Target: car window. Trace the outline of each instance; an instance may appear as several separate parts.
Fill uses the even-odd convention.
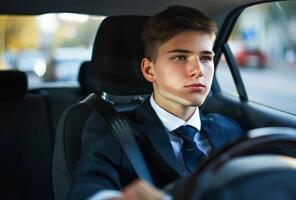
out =
[[[0,15],[0,30],[1,34],[0,41],[0,69],[18,69],[26,72],[28,76],[29,88],[33,88],[42,87],[62,82],[63,86],[66,83],[71,86],[77,85],[77,77],[80,65],[84,61],[91,59],[92,48],[97,30],[104,16],[94,16],[69,13],[61,13],[57,14],[47,14],[36,16],[26,16]]]
[[[296,5],[295,1],[284,1],[282,2],[276,2],[257,5],[246,8],[239,17],[227,43],[229,46],[237,64],[245,86],[249,101],[277,109],[289,113],[296,114],[296,106],[294,106],[296,101],[296,11]],[[233,87],[228,87],[230,79],[223,77],[225,75],[218,71],[217,76],[223,91],[233,92]],[[225,67],[222,61],[219,61],[218,70],[225,71]]]

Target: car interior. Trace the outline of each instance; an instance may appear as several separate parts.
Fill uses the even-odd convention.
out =
[[[149,97],[152,91],[151,85],[142,76],[139,67],[144,54],[142,38],[142,30],[149,17],[170,5],[183,5],[197,8],[214,19],[219,26],[214,48],[215,55],[214,62],[217,69],[222,58],[224,56],[238,95],[225,94],[216,72],[210,94],[200,109],[204,113],[218,113],[229,117],[236,121],[247,133],[246,138],[224,149],[199,167],[193,176],[178,184],[179,192],[173,194],[176,199],[249,199],[248,191],[254,191],[253,195],[268,199],[281,198],[284,192],[286,199],[292,199],[296,197],[294,190],[296,174],[296,113],[290,112],[252,101],[242,75],[228,41],[239,17],[248,7],[263,3],[273,3],[279,6],[281,2],[288,2],[296,8],[295,1],[259,1],[255,0],[237,1],[233,0],[208,2],[198,1],[141,1],[129,0],[123,4],[115,0],[103,1],[55,1],[45,0],[41,3],[34,1],[5,0],[1,2],[0,15],[39,15],[49,13],[74,13],[106,16],[97,30],[90,59],[81,63],[77,78],[78,86],[67,87],[61,86],[29,88],[28,75],[23,71],[15,69],[0,69],[0,152],[1,158],[0,177],[4,186],[0,193],[2,199],[28,199],[32,200],[43,199],[65,199],[70,189],[73,171],[80,156],[82,131],[86,121],[93,113],[97,113],[96,102],[102,101],[116,112],[120,112],[133,109]],[[272,187],[278,187],[277,191],[271,193]],[[290,85],[289,90],[295,90]]]

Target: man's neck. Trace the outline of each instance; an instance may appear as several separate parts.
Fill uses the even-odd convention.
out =
[[[153,98],[156,103],[163,109],[181,119],[185,121],[188,121],[193,114],[196,108],[196,107],[189,106],[191,107],[181,105],[177,103],[172,102],[168,102],[164,100],[162,99],[164,98],[158,98],[158,96],[153,94]]]

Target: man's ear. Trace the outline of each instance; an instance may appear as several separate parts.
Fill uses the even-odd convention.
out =
[[[141,64],[141,70],[143,75],[146,79],[148,81],[152,83],[155,82],[154,71],[154,65],[152,61],[148,58],[143,58]]]

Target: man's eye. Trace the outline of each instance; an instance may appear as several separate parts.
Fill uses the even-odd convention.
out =
[[[183,61],[187,60],[187,57],[183,55],[176,55],[178,56],[173,56],[172,59],[176,61]]]
[[[201,61],[206,62],[212,61],[213,58],[210,56],[202,56],[200,59]]]

